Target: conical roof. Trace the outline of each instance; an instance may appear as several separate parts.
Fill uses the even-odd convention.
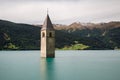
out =
[[[54,30],[52,23],[48,14],[47,15],[47,16],[45,20],[41,30],[47,29],[50,30]]]

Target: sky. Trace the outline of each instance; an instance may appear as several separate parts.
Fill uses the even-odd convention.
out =
[[[97,23],[102,22],[119,21],[120,21],[120,0],[0,0],[0,19],[5,20],[7,20],[18,23],[38,24],[43,24],[44,21],[47,14],[47,10],[48,8],[48,13],[51,19],[52,23],[57,24],[70,24],[74,22],[85,22],[83,23],[90,22]]]

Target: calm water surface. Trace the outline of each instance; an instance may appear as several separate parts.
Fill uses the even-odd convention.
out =
[[[40,51],[0,51],[0,80],[120,80],[120,51],[99,51],[95,50],[97,51],[87,50],[89,51],[56,51],[56,58],[52,59],[53,58],[44,59],[46,58],[40,58]]]

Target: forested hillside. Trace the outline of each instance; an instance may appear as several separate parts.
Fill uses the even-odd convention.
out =
[[[32,26],[34,25],[23,24],[19,24],[11,22],[6,21],[2,21],[1,19],[0,24],[0,49],[39,49],[40,32],[40,27]]]
[[[76,22],[69,25],[66,25],[54,24],[54,27],[56,31],[56,48],[59,49],[72,49],[79,50],[83,49],[96,50],[101,50],[116,49],[120,49],[120,22],[116,22],[102,23],[97,24],[91,23],[76,23]],[[27,24],[23,24],[15,23],[3,20],[0,20],[0,50],[36,50],[40,49],[40,32],[41,26],[36,26]]]

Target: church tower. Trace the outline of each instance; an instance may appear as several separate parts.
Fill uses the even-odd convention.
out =
[[[56,57],[55,56],[55,31],[53,27],[52,23],[48,14],[47,15],[47,16],[41,29],[41,57],[52,58]]]

